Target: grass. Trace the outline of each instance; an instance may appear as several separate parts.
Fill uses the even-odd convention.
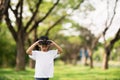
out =
[[[57,63],[56,65],[55,63],[55,67],[54,78],[50,79],[51,80],[120,80],[120,67],[110,67],[110,69],[106,70],[102,70],[101,68],[97,67],[93,69],[88,68],[90,67],[85,67],[81,65],[74,66],[70,65],[66,65],[60,64]],[[0,69],[0,80],[34,80],[33,75],[34,77],[34,69],[31,69],[27,68],[26,71],[16,71],[13,69]]]
[[[34,70],[30,69],[28,69],[25,71],[16,71],[13,69],[0,69],[0,80],[33,80]]]

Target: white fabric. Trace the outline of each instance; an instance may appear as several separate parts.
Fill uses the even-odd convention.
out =
[[[32,51],[32,55],[29,55],[29,57],[33,59],[33,61],[34,59],[36,63],[35,66],[35,73],[34,77],[37,78],[48,78],[53,77],[54,67],[54,59],[56,58],[58,50],[49,50],[48,52],[38,51]]]

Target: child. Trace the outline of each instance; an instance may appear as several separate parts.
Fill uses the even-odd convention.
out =
[[[55,41],[49,40],[50,39],[46,36],[41,36],[39,40],[34,43],[27,49],[26,53],[30,55],[28,56],[33,59],[34,61],[35,59],[35,77],[34,75],[35,79],[36,80],[49,80],[49,78],[53,77],[54,65],[54,60],[58,54],[59,53],[63,52],[62,51],[62,48],[54,42]],[[51,46],[54,46],[58,49],[56,50],[49,50],[50,45]],[[33,50],[35,46],[39,46],[40,50],[41,51],[35,50]]]

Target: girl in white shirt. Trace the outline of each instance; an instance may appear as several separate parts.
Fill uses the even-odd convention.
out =
[[[39,40],[34,43],[27,49],[26,53],[30,55],[28,56],[33,59],[34,61],[35,59],[35,76],[34,74],[35,80],[50,80],[48,79],[53,77],[54,67],[54,59],[59,55],[57,54],[62,52],[62,48],[57,44],[53,41],[52,40],[48,40],[50,39],[46,36],[41,36]],[[51,46],[54,46],[58,49],[54,50],[49,50],[50,45]],[[40,50],[33,50],[35,46],[39,46]]]

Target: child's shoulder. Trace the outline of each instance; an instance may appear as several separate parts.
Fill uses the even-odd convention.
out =
[[[34,53],[38,53],[42,51],[36,50],[31,51]]]
[[[55,50],[50,50],[47,52],[54,52],[59,51],[57,49]]]

